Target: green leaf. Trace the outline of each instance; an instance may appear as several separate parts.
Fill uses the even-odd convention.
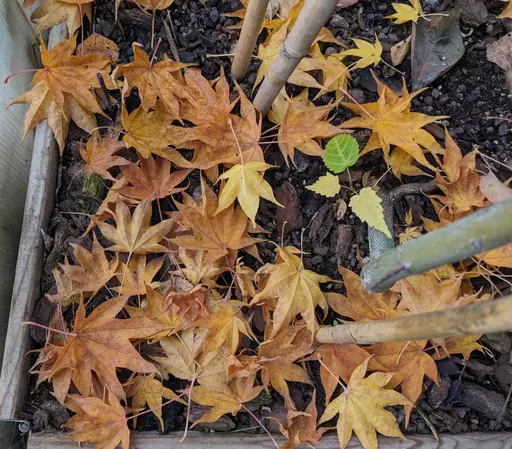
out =
[[[358,143],[355,138],[347,134],[341,134],[334,137],[327,143],[323,156],[324,163],[328,169],[335,173],[340,173],[357,162],[359,155],[359,148]]]
[[[338,194],[341,188],[338,177],[328,172],[323,176],[318,179],[314,184],[310,186],[306,186],[307,189],[326,197],[333,197]]]
[[[371,187],[367,187],[362,189],[359,193],[351,197],[349,205],[352,209],[352,210],[360,219],[376,229],[384,233],[387,237],[392,238],[391,234],[385,222],[383,208],[381,204],[381,199]]]

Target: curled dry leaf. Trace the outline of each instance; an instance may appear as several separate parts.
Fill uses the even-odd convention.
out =
[[[65,21],[67,27],[68,35],[72,37],[81,25],[83,19],[82,15],[86,16],[89,20],[92,20],[92,9],[91,4],[93,0],[44,0],[31,15],[31,21],[37,24],[34,33],[38,34]]]
[[[77,54],[83,55],[84,54],[93,54],[102,55],[107,57],[113,62],[118,61],[119,57],[119,48],[116,43],[100,34],[95,33],[88,36],[82,43],[78,45],[77,50]]]
[[[487,200],[488,200],[492,203],[497,203],[502,201],[512,196],[512,190],[503,184],[496,176],[491,170],[488,173],[480,178],[479,186],[480,190]]]

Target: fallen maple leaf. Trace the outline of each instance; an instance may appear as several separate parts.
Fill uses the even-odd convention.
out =
[[[171,172],[171,162],[165,159],[149,157],[145,158],[140,158],[140,167],[134,164],[121,167],[122,174],[131,185],[124,186],[118,191],[124,196],[130,198],[143,201],[151,201],[164,198],[180,192],[185,188],[176,187],[183,182],[191,171],[187,169],[182,169]]]
[[[318,57],[310,58],[304,58],[299,65],[300,69],[306,72],[317,70],[322,70],[322,84],[323,88],[317,95],[317,97],[329,92],[336,92],[336,99],[344,96],[343,91],[346,90],[348,84],[348,80],[351,79],[350,73],[348,69],[336,54],[328,56],[327,58],[320,54]]]
[[[434,360],[428,353],[424,351],[427,341],[394,342],[379,343],[367,348],[369,353],[374,355],[375,362],[385,367],[386,370],[396,373],[387,386],[389,388],[393,388],[400,384],[402,385],[401,392],[412,404],[406,405],[406,424],[407,424],[414,404],[422,392],[423,386],[423,380],[425,375],[435,382],[438,386],[438,372],[436,364]]]
[[[127,147],[134,147],[141,156],[148,158],[152,153],[166,157],[178,152],[168,147],[170,145],[184,147],[185,143],[188,139],[185,128],[170,125],[171,118],[160,110],[147,112],[141,107],[137,108],[129,115],[124,106],[121,113],[121,123],[125,132],[123,139]]]
[[[404,83],[402,97],[398,97],[395,93],[376,78],[379,94],[379,98],[377,102],[360,105],[349,103],[342,104],[361,116],[346,121],[339,126],[343,128],[366,128],[372,130],[372,134],[361,154],[361,156],[371,151],[382,148],[386,162],[390,164],[390,157],[391,145],[395,145],[411,155],[420,164],[433,170],[435,169],[425,158],[422,148],[434,153],[442,153],[443,149],[429,133],[422,128],[427,124],[446,117],[442,116],[430,116],[410,111],[410,103],[415,96],[422,92],[421,90],[409,95]]]
[[[369,187],[365,187],[358,192],[360,193],[351,196],[349,205],[354,213],[364,222],[385,234],[388,238],[392,239],[393,238],[385,221],[384,212],[383,208],[381,204],[382,201],[373,188]]]
[[[54,279],[57,292],[55,294],[47,293],[46,296],[48,300],[56,304],[60,304],[61,307],[65,307],[73,303],[79,303],[83,298],[81,287],[79,282],[74,281],[68,276],[64,274],[61,267],[64,266],[70,266],[66,258],[64,265],[63,263],[60,268],[55,268],[52,272]]]
[[[240,338],[240,334],[245,335],[252,339],[257,340],[250,327],[241,310],[244,307],[248,307],[245,303],[234,300],[229,300],[226,304],[220,303],[216,305],[213,309],[209,309],[209,314],[195,323],[196,326],[203,329],[208,329],[208,333],[204,345],[204,351],[207,352],[219,348],[226,342],[227,353],[231,355],[235,354],[239,344]]]
[[[349,269],[339,266],[338,270],[342,276],[347,294],[346,296],[336,293],[326,293],[325,295],[329,305],[333,310],[341,316],[348,317],[355,321],[361,321],[378,320],[400,316],[400,311],[395,310],[396,306],[396,302],[395,294],[390,291],[385,293],[371,294],[365,291],[361,283],[360,277]]]
[[[331,137],[344,132],[337,127],[332,125],[324,119],[336,104],[332,104],[320,107],[305,107],[304,100],[300,97],[295,101],[295,97],[290,100],[285,98],[285,104],[281,111],[276,109],[274,113],[268,116],[271,120],[281,125],[278,132],[278,145],[286,161],[290,158],[293,163],[294,157],[295,149],[312,156],[322,156],[323,152],[322,147],[314,139]]]
[[[186,267],[181,270],[186,279],[194,285],[197,285],[201,283],[205,285],[213,285],[221,273],[229,269],[222,265],[220,260],[209,263],[205,262],[206,251],[202,250],[192,251],[194,250],[187,250],[183,248],[179,248],[179,261]]]
[[[163,398],[170,400],[173,399],[185,405],[185,402],[181,399],[171,390],[163,386],[161,381],[155,378],[154,373],[148,376],[138,375],[127,384],[126,391],[127,398],[131,398],[131,407],[136,410],[142,409],[147,405],[152,412],[159,420],[162,432],[164,431],[164,425],[162,417],[162,402]],[[136,427],[137,419],[135,416],[134,421],[134,428]]]
[[[87,176],[91,176],[94,172],[104,178],[115,182],[115,178],[107,171],[113,167],[129,165],[130,161],[114,154],[124,147],[122,143],[110,136],[106,136],[101,139],[97,132],[93,132],[84,149],[81,143],[80,150],[80,155],[85,162],[84,171]]]
[[[418,19],[422,14],[422,9],[421,5],[420,0],[409,0],[411,5],[404,4],[398,3],[391,3],[396,12],[390,16],[384,17],[391,19],[392,24],[402,24],[406,23],[410,21],[417,23]]]
[[[32,89],[28,92],[11,101],[8,106],[21,103],[31,103],[25,119],[24,130],[25,135],[33,128],[46,119],[55,136],[62,154],[71,118],[80,127],[89,133],[96,125],[94,113],[103,114],[91,89],[100,87],[97,76],[98,72],[106,79],[108,75],[105,68],[111,63],[109,59],[103,56],[90,54],[82,56],[72,55],[76,48],[76,36],[55,45],[51,50],[47,51],[46,46],[41,41],[41,57],[44,68],[37,71],[31,82]]]
[[[77,413],[61,426],[73,429],[69,439],[78,442],[86,442],[95,443],[95,449],[115,449],[120,443],[123,449],[129,449],[130,445],[130,431],[127,424],[126,411],[115,396],[109,392],[106,393],[106,402],[96,397],[84,397],[77,395],[69,395],[65,406]]]
[[[436,183],[446,196],[436,195],[431,196],[446,206],[451,214],[458,214],[468,212],[485,205],[487,200],[480,190],[480,176],[476,170],[476,158],[477,152],[473,151],[467,154],[463,157],[460,149],[452,138],[448,132],[446,132],[446,149],[441,167],[446,176],[442,176],[438,171],[436,174]]]
[[[92,18],[92,10],[91,3],[95,0],[44,0],[31,15],[31,21],[37,24],[34,31],[36,35],[63,22],[66,22],[67,30],[69,36],[73,36],[77,30],[82,24],[83,16],[86,16],[91,22]]]
[[[135,209],[132,216],[127,205],[119,201],[116,206],[115,215],[116,227],[104,222],[97,223],[100,230],[105,237],[115,243],[108,250],[124,252],[131,254],[141,254],[166,252],[167,248],[158,243],[168,234],[174,223],[173,219],[164,220],[153,226],[150,226],[152,211],[151,203],[145,202],[141,202]]]
[[[119,48],[115,42],[101,35],[102,34],[93,33],[86,38],[82,43],[78,45],[77,49],[77,53],[81,55],[86,54],[93,54],[102,55],[107,57],[113,62],[117,62],[119,59]]]
[[[156,372],[155,366],[143,359],[131,343],[129,339],[141,339],[150,337],[161,330],[161,326],[147,318],[115,319],[116,315],[123,309],[127,301],[127,297],[118,297],[109,300],[96,307],[89,316],[85,317],[85,307],[82,301],[77,309],[72,332],[68,337],[65,345],[60,349],[56,360],[52,367],[49,377],[50,380],[62,370],[72,370],[72,382],[83,396],[88,396],[92,393],[93,372],[107,389],[119,398],[124,398],[125,394],[121,384],[117,377],[116,368],[126,368],[135,372],[146,373]]]
[[[320,369],[320,377],[328,403],[339,384],[340,377],[344,382],[348,382],[355,369],[369,358],[370,354],[363,348],[354,344],[345,344],[341,345],[333,344],[324,344],[319,346],[311,356],[307,360],[321,360]],[[385,367],[378,363],[375,358],[370,358],[368,367],[372,371],[388,371]]]
[[[148,287],[154,290],[160,286],[160,282],[154,281],[154,277],[161,268],[165,260],[165,256],[157,258],[147,262],[145,255],[136,255],[131,258],[127,267],[124,262],[120,262],[117,271],[116,276],[120,284],[120,287],[114,287],[111,289],[119,293],[119,295],[132,296],[147,295]]]
[[[192,230],[193,235],[183,235],[175,238],[171,241],[180,247],[191,250],[206,250],[205,262],[210,263],[228,255],[231,250],[248,249],[253,245],[262,240],[250,237],[247,233],[247,226],[248,218],[240,207],[235,209],[232,204],[217,214],[218,201],[214,193],[202,179],[203,200],[208,199],[204,212],[198,209],[197,205],[192,206],[176,203],[181,214],[180,219],[181,224]]]
[[[364,68],[372,65],[377,66],[381,60],[382,52],[382,46],[376,35],[375,38],[375,44],[371,44],[371,43],[361,39],[352,38],[352,40],[356,45],[357,49],[352,49],[346,50],[338,54],[341,59],[347,56],[353,56],[359,58],[359,60],[350,66],[349,69],[353,66],[354,69]]]
[[[311,445],[319,443],[323,434],[327,429],[317,429],[316,426],[318,414],[316,404],[316,391],[314,391],[312,398],[305,411],[304,412],[289,410],[287,416],[287,421],[286,425],[279,423],[280,430],[283,435],[288,441],[278,449],[291,449],[306,444]]]
[[[281,206],[275,198],[270,184],[266,181],[260,173],[274,166],[261,162],[249,162],[238,164],[222,174],[218,180],[228,180],[221,190],[218,201],[219,202],[216,214],[225,209],[237,199],[241,207],[254,226],[256,225],[255,219],[259,206],[260,197]]]
[[[384,388],[393,377],[393,373],[374,373],[364,379],[368,364],[368,359],[353,372],[353,373],[343,393],[328,404],[318,424],[328,421],[338,414],[339,416],[336,428],[341,449],[345,448],[354,432],[365,449],[377,449],[377,442],[376,431],[386,436],[404,438],[393,415],[383,407],[395,405],[410,405],[409,401],[398,392]]]
[[[225,354],[220,350],[214,350],[207,353],[202,353],[203,344],[206,337],[206,331],[202,329],[197,328],[184,330],[175,336],[170,336],[161,340],[160,344],[167,357],[152,356],[152,359],[163,367],[164,369],[177,378],[190,381],[194,380],[210,391],[223,391],[226,389],[227,377],[227,359]],[[192,387],[192,391],[197,387]]]
[[[316,332],[317,324],[315,313],[315,307],[320,306],[326,314],[328,305],[318,283],[332,281],[328,276],[318,274],[304,268],[301,257],[296,256],[301,252],[294,247],[289,246],[277,249],[278,260],[276,264],[267,264],[258,270],[257,277],[268,276],[265,281],[264,288],[255,295],[250,304],[259,304],[274,299],[278,299],[274,310],[272,322],[272,332],[269,338],[273,338],[283,326],[290,323],[299,313],[305,321],[308,329],[312,333]]]
[[[311,345],[311,333],[307,330],[304,324],[286,327],[270,339],[268,339],[259,346],[258,351],[258,362],[262,365],[263,369],[261,375],[262,381],[265,386],[270,384],[284,399],[286,407],[291,410],[296,410],[294,401],[291,398],[287,382],[293,382],[310,383],[309,377],[303,368],[294,363],[298,360],[310,354],[314,349]]]
[[[109,261],[105,254],[105,251],[97,239],[95,234],[93,240],[92,251],[90,252],[81,246],[76,244],[71,243],[78,265],[74,265],[64,264],[59,266],[63,273],[73,281],[78,284],[78,290],[81,294],[86,292],[93,296],[113,277],[117,269],[118,263],[118,258],[117,253],[113,259]]]
[[[159,340],[183,329],[184,327],[183,321],[179,315],[177,308],[166,302],[166,298],[160,293],[147,286],[146,302],[145,307],[139,307],[127,306],[126,309],[132,318],[145,318],[160,325],[160,331],[152,335],[153,339],[153,343]]]
[[[129,89],[124,92],[124,96],[129,96],[131,88],[137,87],[141,100],[141,106],[146,112],[151,109],[155,109],[157,98],[160,98],[169,112],[178,118],[179,116],[179,102],[177,98],[186,98],[188,93],[183,84],[173,74],[185,68],[189,64],[184,64],[170,60],[165,56],[163,61],[152,64],[145,51],[138,44],[133,43],[134,60],[128,64],[119,66],[115,76],[123,76],[128,83]],[[153,9],[163,9],[150,6],[144,6]],[[170,1],[160,0],[160,3],[167,3]],[[152,0],[155,4],[159,1]]]

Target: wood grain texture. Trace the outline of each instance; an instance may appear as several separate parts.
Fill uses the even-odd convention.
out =
[[[12,77],[7,84],[0,83],[0,365],[2,359],[14,278],[19,241],[21,232],[25,199],[27,188],[34,135],[30,133],[23,141],[23,123],[26,107],[16,107],[6,110],[7,104],[28,89],[33,73]],[[0,3],[0,81],[17,70],[35,68],[34,46],[36,42],[32,28],[17,1],[8,0]]]
[[[142,433],[133,432],[131,440],[130,449],[250,449],[276,448],[268,437],[257,435],[229,434],[214,433],[210,434],[191,432],[183,443],[179,443],[182,433],[172,433],[168,435],[160,435],[152,432]],[[437,442],[432,436],[412,436],[404,440],[383,437],[379,438],[379,449],[512,449],[512,433],[475,433],[452,435],[441,435],[441,441]],[[48,433],[41,433],[30,436],[27,449],[76,449],[78,443],[59,439],[56,434]],[[314,448],[319,449],[339,449],[339,444],[335,434],[328,434]],[[356,438],[352,438],[347,449],[361,449],[362,447]],[[284,438],[275,438],[279,444],[284,442]],[[91,448],[91,445],[82,445],[82,448]]]
[[[55,194],[55,187],[57,175],[58,153],[55,140],[45,121],[36,129],[23,222],[14,282],[8,329],[5,344],[5,351],[0,380],[0,419],[15,419],[23,404],[28,387],[28,359],[26,355],[31,343],[28,328],[22,327],[20,323],[30,318],[34,304],[39,295],[39,290],[43,252],[43,246],[41,230],[46,230],[52,212]],[[66,30],[64,26],[53,27],[50,36],[49,48],[66,36]],[[17,200],[23,203],[23,196]]]

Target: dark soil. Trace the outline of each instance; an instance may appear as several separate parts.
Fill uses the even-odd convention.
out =
[[[413,100],[413,110],[431,115],[449,115],[443,122],[465,153],[477,147],[488,156],[512,168],[511,123],[487,117],[512,117],[512,99],[508,93],[504,73],[486,58],[485,47],[512,29],[512,21],[497,20],[495,16],[503,6],[502,2],[486,1],[490,16],[475,28],[462,23],[466,53],[453,69],[433,83],[428,90]],[[265,153],[268,162],[281,168],[266,172],[269,181],[276,190],[276,197],[288,207],[282,211],[263,201],[257,221],[272,234],[264,238],[305,249],[305,267],[339,280],[338,263],[358,272],[368,251],[366,226],[349,212],[341,220],[336,219],[337,200],[327,200],[304,188],[326,172],[321,160],[296,153],[296,166],[287,167],[277,147],[271,144]],[[485,354],[474,354],[467,363],[455,358],[439,362],[440,387],[425,379],[424,394],[418,404],[439,432],[497,431],[511,428],[512,405],[501,423],[497,421],[512,383],[511,339],[509,334],[484,337]],[[82,193],[83,177],[78,143],[87,135],[72,125],[59,171],[57,202],[46,243],[47,250],[41,287],[41,297],[33,319],[47,322],[53,307],[43,296],[53,288],[52,270],[67,257],[74,260],[69,242],[91,247],[91,236],[82,237],[88,222],[86,214],[94,211],[102,200]],[[196,0],[176,0],[169,10],[173,22],[180,62],[197,63],[205,77],[213,80],[223,69],[229,76],[230,60],[226,57],[211,57],[207,55],[231,53],[239,32],[225,28],[236,22],[221,15],[241,7],[237,0],[209,0],[206,7]],[[385,49],[384,57],[389,62],[389,48],[410,34],[410,26],[392,26],[384,17],[393,13],[390,4],[368,0],[360,0],[358,4],[337,12],[327,27],[345,45],[351,37],[372,39],[377,35]],[[121,63],[128,63],[133,57],[132,42],[139,42],[148,52],[151,45],[151,16],[140,11],[135,4],[122,1],[117,24],[114,20],[113,1],[95,0],[94,25],[87,28],[114,40],[119,46]],[[67,418],[67,413],[51,396],[49,386],[45,384],[34,390],[34,378],[26,411],[33,421],[35,431],[50,426],[58,428]],[[386,174],[387,168],[380,154],[376,152],[360,159],[350,172],[350,180],[357,187],[361,185],[364,173],[376,179],[384,176],[380,184],[388,189],[398,186],[400,181]],[[413,225],[421,225],[420,217],[434,214],[429,202],[421,193],[403,196],[395,205],[395,222],[398,230],[403,228],[405,211],[413,209]],[[377,99],[376,85],[368,68],[354,72],[350,88],[351,95],[363,104]],[[263,417],[272,416],[282,419],[286,416],[281,398],[273,392],[251,403],[251,410]],[[210,427],[217,431],[242,430],[260,432],[258,425],[248,413],[241,413],[236,417],[226,417]],[[183,406],[172,404],[164,409],[165,431],[183,428],[185,419]],[[380,79],[398,91],[402,90],[402,75],[381,64],[373,70]],[[162,38],[157,54],[173,54],[162,21],[168,15],[159,12],[155,22],[155,39]],[[308,406],[313,387],[293,383],[290,390],[297,405]],[[405,430],[410,433],[431,433],[430,429],[417,412],[413,412],[410,424]],[[309,369],[318,393],[317,403],[320,414],[325,406],[316,363],[310,363]],[[138,430],[157,430],[158,423],[151,413],[139,417]],[[254,82],[258,64],[255,59],[241,87],[249,93]],[[260,245],[260,254],[265,262],[273,262],[274,246],[269,243]],[[351,112],[341,106],[335,111],[333,123],[338,124],[352,117]],[[410,58],[397,68],[403,72],[410,87]],[[440,7],[437,0],[424,0],[428,12],[438,11]],[[364,130],[354,133],[363,146],[370,133]],[[434,125],[429,129],[438,139],[443,137],[442,126]],[[38,344],[44,344],[45,334],[34,330],[33,337]],[[342,283],[327,284],[326,289],[343,291]],[[491,163],[505,177],[511,176],[502,165]],[[259,263],[248,256],[246,262],[256,270]],[[330,102],[332,95],[325,95],[318,100],[318,104]],[[338,50],[332,44],[322,49],[329,54]],[[399,421],[403,427],[403,412],[396,411]],[[265,423],[275,430],[275,421],[269,420]],[[403,183],[419,181],[404,177]],[[451,0],[445,0],[443,7],[449,6]],[[181,387],[172,382],[168,386],[175,388]],[[196,183],[191,183],[191,194]]]

